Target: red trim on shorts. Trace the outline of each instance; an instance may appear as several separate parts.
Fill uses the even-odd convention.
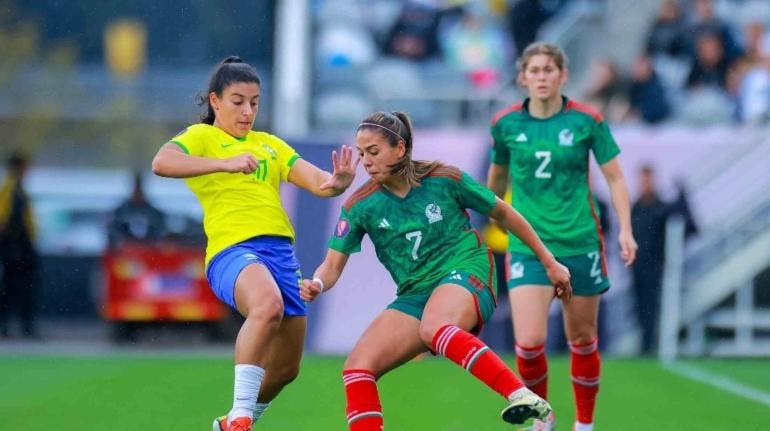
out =
[[[487,249],[487,254],[489,265],[489,269],[487,287],[490,290],[495,306],[497,305],[497,295],[496,290],[492,288],[494,280],[496,274],[495,269],[494,263],[494,259],[492,251],[488,246]]]
[[[478,298],[476,295],[472,295],[477,316],[477,324],[471,331],[472,335],[476,335],[480,334],[483,328],[484,324],[483,316],[482,315]]]
[[[511,275],[510,271],[511,261],[512,257],[510,252],[506,250],[505,259],[505,276],[506,284],[510,279]]]
[[[595,207],[595,203],[593,197],[590,186],[590,172],[586,175],[589,186],[588,199],[591,211],[599,238],[599,249],[601,262],[602,272],[605,277],[608,276],[608,270],[607,265],[605,245],[605,241],[603,231],[601,225],[600,219]]]

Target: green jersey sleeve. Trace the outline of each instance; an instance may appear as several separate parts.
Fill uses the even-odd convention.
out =
[[[493,147],[490,156],[492,163],[500,165],[508,165],[510,160],[510,151],[503,138],[501,128],[498,123],[491,126],[491,133],[493,141]]]
[[[469,208],[485,215],[489,214],[496,205],[496,195],[489,189],[474,179],[465,172],[462,172],[460,180],[457,184],[456,192],[458,201],[463,208]]]
[[[606,121],[602,121],[597,123],[596,122],[592,138],[592,150],[598,164],[601,165],[610,161],[620,153],[619,147],[611,134]]]
[[[339,218],[328,244],[329,248],[348,255],[361,251],[361,243],[363,236],[366,232],[364,228],[356,220],[355,214],[351,214],[353,209],[349,211],[342,207]]]

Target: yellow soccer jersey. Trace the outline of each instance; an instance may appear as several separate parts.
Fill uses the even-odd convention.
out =
[[[254,155],[258,161],[256,172],[249,174],[219,172],[185,179],[188,186],[197,197],[203,209],[204,216],[203,225],[207,236],[206,265],[220,251],[235,244],[256,236],[265,235],[283,236],[294,239],[294,230],[280,201],[279,188],[281,181],[286,181],[293,163],[300,157],[293,148],[279,138],[268,133],[251,131],[243,138],[236,138],[217,127],[206,124],[196,124],[187,128],[171,140],[187,154],[204,157],[224,159],[247,153]]]

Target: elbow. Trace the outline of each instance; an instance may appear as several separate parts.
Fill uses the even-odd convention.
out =
[[[155,175],[163,177],[168,177],[168,175],[165,169],[165,167],[161,157],[156,156],[153,160],[151,165],[152,171]]]

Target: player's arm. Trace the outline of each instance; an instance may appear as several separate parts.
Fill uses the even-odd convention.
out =
[[[571,297],[572,293],[569,270],[557,261],[542,241],[526,219],[516,210],[501,199],[497,198],[496,203],[489,216],[495,220],[502,228],[506,229],[515,235],[525,243],[535,254],[545,268],[548,276],[556,289],[556,295],[568,301]]]
[[[634,261],[636,256],[636,251],[638,247],[633,236],[630,213],[630,201],[627,186],[619,163],[617,158],[614,158],[609,161],[599,166],[600,167],[609,187],[612,203],[617,215],[620,230],[618,238],[621,250],[621,256],[627,266],[631,265]]]
[[[491,163],[488,171],[487,182],[487,187],[493,191],[497,197],[503,198],[505,194],[508,185],[509,167],[506,165]]]
[[[353,160],[353,151],[351,147],[343,145],[338,156],[337,150],[332,152],[333,173],[329,173],[302,159],[297,160],[292,167],[287,178],[290,182],[318,196],[325,197],[331,197],[339,195],[345,191],[351,184],[355,176],[355,171],[360,159]]]
[[[247,174],[253,173],[258,165],[257,159],[252,154],[243,154],[226,159],[202,157],[187,154],[176,144],[169,142],[161,147],[152,162],[152,169],[155,174],[163,177],[180,178],[193,177],[218,172],[242,173]]]
[[[301,284],[300,289],[301,298],[306,301],[312,301],[323,292],[327,291],[333,287],[338,280],[348,260],[348,255],[332,249],[328,249],[327,254],[324,260],[315,271],[312,280],[304,279]]]

